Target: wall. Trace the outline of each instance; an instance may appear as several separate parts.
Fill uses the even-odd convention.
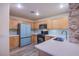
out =
[[[69,37],[70,41],[69,39],[70,42],[79,43],[79,4],[74,3],[70,3],[72,4],[69,4],[69,10],[70,8],[69,17]]]
[[[5,56],[9,55],[9,4],[0,4],[0,56],[4,56],[5,54]]]

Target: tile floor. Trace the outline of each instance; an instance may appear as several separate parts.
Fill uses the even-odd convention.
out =
[[[38,52],[36,48],[35,50],[34,44],[32,44],[21,48],[17,48],[11,51],[10,52],[10,56],[38,56]]]

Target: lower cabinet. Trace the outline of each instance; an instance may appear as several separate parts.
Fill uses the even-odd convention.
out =
[[[9,40],[10,49],[13,49],[19,47],[19,36],[12,36],[14,37],[11,36]]]
[[[49,36],[45,36],[45,41],[46,41],[50,39],[55,37]]]
[[[36,44],[37,42],[37,35],[32,35],[31,42],[32,40],[32,44]]]

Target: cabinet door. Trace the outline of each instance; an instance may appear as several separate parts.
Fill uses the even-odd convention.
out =
[[[68,22],[67,18],[58,18],[56,19],[52,19],[52,25],[51,23],[52,29],[63,29],[67,28],[68,24]]]
[[[10,50],[11,49],[19,47],[19,36],[15,36],[17,37],[10,37],[9,41],[10,40],[9,42],[10,46]]]
[[[34,22],[34,27],[35,29],[39,29],[39,22]]]
[[[34,40],[35,38],[34,43],[37,43],[37,35],[34,35]]]
[[[52,38],[49,36],[45,36],[45,41],[49,40],[50,39]]]
[[[38,29],[39,29],[39,25],[42,24],[47,24],[46,21],[47,20],[43,20],[41,21],[37,21],[35,25],[35,28]]]
[[[13,28],[13,20],[10,20],[9,25],[10,29]]]
[[[45,36],[45,41],[49,40],[50,39],[55,37],[53,36]]]
[[[37,43],[37,35],[32,35],[32,40],[31,40],[33,44]]]
[[[46,24],[46,20],[41,20],[43,21],[39,21],[39,25],[42,24]]]
[[[14,45],[15,49],[17,47],[19,47],[19,36],[14,37],[15,40],[14,41]]]
[[[34,29],[34,22],[32,22],[31,25],[32,29]]]
[[[37,26],[36,22],[32,22],[31,25],[31,26],[33,30],[36,29],[36,24]]]
[[[47,19],[46,21],[47,27],[48,30],[52,29],[52,25],[51,27],[52,21],[51,23],[52,20],[51,19]]]
[[[10,49],[13,49],[14,47],[14,38],[12,37],[11,36],[9,40],[11,41],[9,41]]]
[[[17,25],[18,27],[19,21],[17,20],[12,20],[14,19],[10,20],[10,25],[9,23],[10,29],[17,29]]]

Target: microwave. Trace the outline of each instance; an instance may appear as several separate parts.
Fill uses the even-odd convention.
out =
[[[47,24],[40,24],[39,27],[39,29],[47,29]]]

